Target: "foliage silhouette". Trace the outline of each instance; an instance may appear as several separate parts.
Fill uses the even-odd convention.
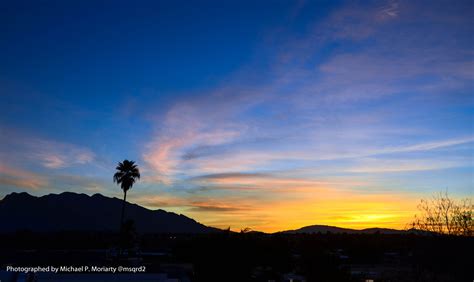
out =
[[[113,177],[113,181],[119,185],[123,191],[124,195],[121,214],[121,219],[120,221],[122,230],[123,226],[125,213],[126,198],[128,190],[130,190],[135,182],[140,179],[140,173],[138,167],[134,161],[124,160],[123,162],[119,162],[116,168],[116,172]]]
[[[412,223],[410,224],[413,229],[440,234],[464,236],[474,236],[474,206],[470,198],[462,199],[461,201],[457,201],[449,197],[447,191],[438,193],[431,199],[422,199],[418,207],[420,214],[416,215]]]

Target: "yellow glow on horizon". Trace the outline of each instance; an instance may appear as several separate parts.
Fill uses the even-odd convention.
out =
[[[156,196],[158,206],[165,199],[175,207],[160,207],[168,210],[184,214],[204,224],[224,229],[230,227],[236,232],[248,227],[255,231],[272,232],[295,229],[311,225],[328,225],[346,228],[362,229],[376,227],[385,228],[404,229],[415,214],[418,201],[417,197],[412,197],[401,194],[384,193],[376,194],[363,194],[356,191],[332,189],[318,187],[314,189],[306,186],[297,188],[291,193],[286,189],[281,190],[282,196],[275,191],[276,196],[271,194],[267,197],[245,197],[217,196],[213,198],[172,199],[164,197]],[[154,200],[148,196],[146,205],[150,205]]]

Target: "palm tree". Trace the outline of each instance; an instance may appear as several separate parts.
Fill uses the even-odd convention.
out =
[[[127,191],[132,188],[133,184],[140,178],[140,173],[138,168],[134,161],[124,160],[123,162],[119,162],[116,168],[116,172],[113,177],[113,182],[119,184],[124,193],[124,196],[122,205],[121,218],[121,228],[123,227],[124,215]]]

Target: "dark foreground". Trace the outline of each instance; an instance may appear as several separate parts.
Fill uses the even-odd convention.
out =
[[[203,235],[144,235],[128,238],[127,250],[121,254],[117,249],[118,235],[110,233],[64,232],[51,234],[22,232],[0,235],[0,281],[63,281],[224,281],[372,281],[448,281],[474,281],[474,238],[427,236],[408,234],[403,235],[369,234],[282,234],[267,235],[258,233],[241,234],[228,232]],[[64,266],[60,273],[39,272],[34,275],[7,270],[7,266],[19,267],[36,266]],[[116,267],[116,272],[112,274],[109,267]],[[118,271],[119,265],[123,271]]]

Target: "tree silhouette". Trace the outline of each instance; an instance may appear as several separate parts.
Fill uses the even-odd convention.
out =
[[[132,188],[133,184],[140,178],[140,173],[138,168],[134,161],[124,160],[123,162],[119,162],[116,168],[116,172],[113,177],[113,182],[119,184],[124,193],[124,196],[122,205],[121,218],[120,222],[121,224],[121,229],[123,228],[124,216],[125,210],[126,198],[128,190]]]
[[[422,199],[418,207],[420,213],[414,217],[414,221],[410,224],[412,228],[424,231],[432,232],[438,234],[470,236],[474,236],[474,206],[470,198],[463,199],[460,201],[456,201],[448,196],[447,191],[438,193],[431,199]]]

